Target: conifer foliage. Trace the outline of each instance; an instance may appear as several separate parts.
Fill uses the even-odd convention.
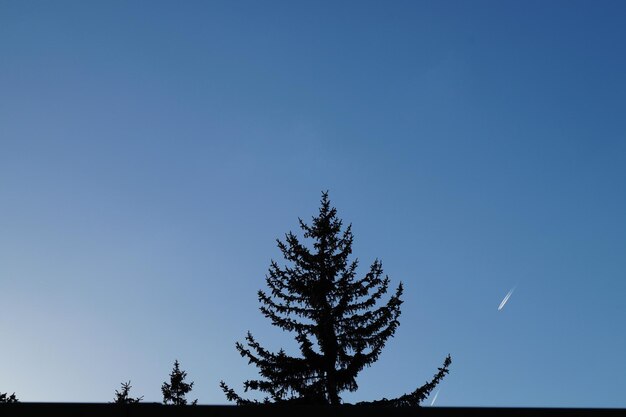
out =
[[[179,361],[175,360],[173,369],[170,375],[170,383],[164,382],[162,386],[163,402],[164,404],[179,405],[188,405],[187,400],[185,396],[191,391],[194,384],[194,382],[186,383],[184,381],[187,375],[186,371],[181,371]],[[190,403],[193,405],[197,405],[197,399]]]
[[[245,345],[237,341],[236,347],[240,354],[257,367],[262,379],[244,381],[244,391],[255,390],[265,394],[265,403],[294,402],[306,404],[320,404],[337,405],[341,403],[341,392],[357,390],[356,376],[362,370],[376,361],[389,338],[393,336],[398,326],[403,288],[401,282],[385,304],[380,300],[388,292],[389,278],[383,275],[382,263],[376,259],[363,277],[357,277],[358,260],[349,260],[352,250],[353,237],[350,224],[345,229],[325,191],[322,195],[319,214],[308,224],[299,219],[304,238],[312,241],[312,246],[307,246],[291,232],[287,233],[284,241],[277,239],[278,247],[289,266],[282,267],[272,259],[266,279],[269,292],[259,291],[260,311],[276,326],[293,333],[299,346],[300,356],[290,356],[282,349],[275,353],[266,349],[248,332]],[[448,356],[436,379],[416,391],[393,400],[384,399],[384,404],[396,406],[419,404],[427,387],[431,390],[447,372],[450,361]],[[221,380],[220,384],[228,400],[241,404],[260,403],[256,400],[244,399]]]
[[[121,391],[115,391],[115,397],[113,402],[117,404],[132,404],[140,402],[143,398],[143,396],[136,398],[130,397],[130,390],[132,386],[130,385],[130,381],[121,384]]]
[[[7,393],[0,393],[0,403],[18,403],[19,401],[14,393],[10,395]]]

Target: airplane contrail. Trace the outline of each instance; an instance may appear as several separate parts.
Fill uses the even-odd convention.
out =
[[[431,403],[431,406],[433,406],[437,398],[440,391],[441,390],[438,390],[435,395]]]
[[[507,294],[502,301],[498,307],[498,311],[500,311],[508,301],[515,289],[515,287],[513,287]]]

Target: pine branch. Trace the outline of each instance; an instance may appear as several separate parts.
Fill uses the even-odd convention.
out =
[[[437,374],[434,375],[433,379],[411,393],[403,395],[397,398],[391,400],[384,398],[383,399],[369,402],[360,402],[356,405],[379,405],[395,407],[411,407],[409,406],[419,407],[422,401],[426,399],[439,382],[449,373],[449,367],[451,363],[451,358],[449,354],[444,361],[443,367],[439,368]]]

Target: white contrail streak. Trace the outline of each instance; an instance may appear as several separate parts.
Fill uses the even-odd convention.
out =
[[[513,287],[507,294],[502,301],[498,307],[498,311],[500,311],[505,305],[508,301],[515,289],[515,287]]]
[[[441,390],[438,390],[435,395],[431,403],[431,406],[433,406],[437,398],[440,391]]]

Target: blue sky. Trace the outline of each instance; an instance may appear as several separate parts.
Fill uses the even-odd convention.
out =
[[[109,402],[122,381],[132,380],[133,392],[149,401],[161,401],[160,387],[177,357],[195,385],[193,393],[203,405],[227,403],[217,384],[223,379],[239,391],[244,380],[258,375],[233,348],[249,329],[268,348],[293,347],[290,336],[274,328],[260,315],[256,298],[271,259],[282,260],[274,241],[317,212],[321,191],[326,189],[344,221],[353,225],[355,254],[363,268],[379,257],[393,284],[405,283],[401,325],[378,362],[361,373],[358,392],[343,395],[348,402],[400,395],[426,382],[450,352],[454,364],[440,387],[436,406],[626,407],[626,275],[626,72],[624,3],[619,1],[327,2],[0,1],[0,392],[15,392],[22,401]],[[501,312],[496,307],[513,286],[516,290]]]

